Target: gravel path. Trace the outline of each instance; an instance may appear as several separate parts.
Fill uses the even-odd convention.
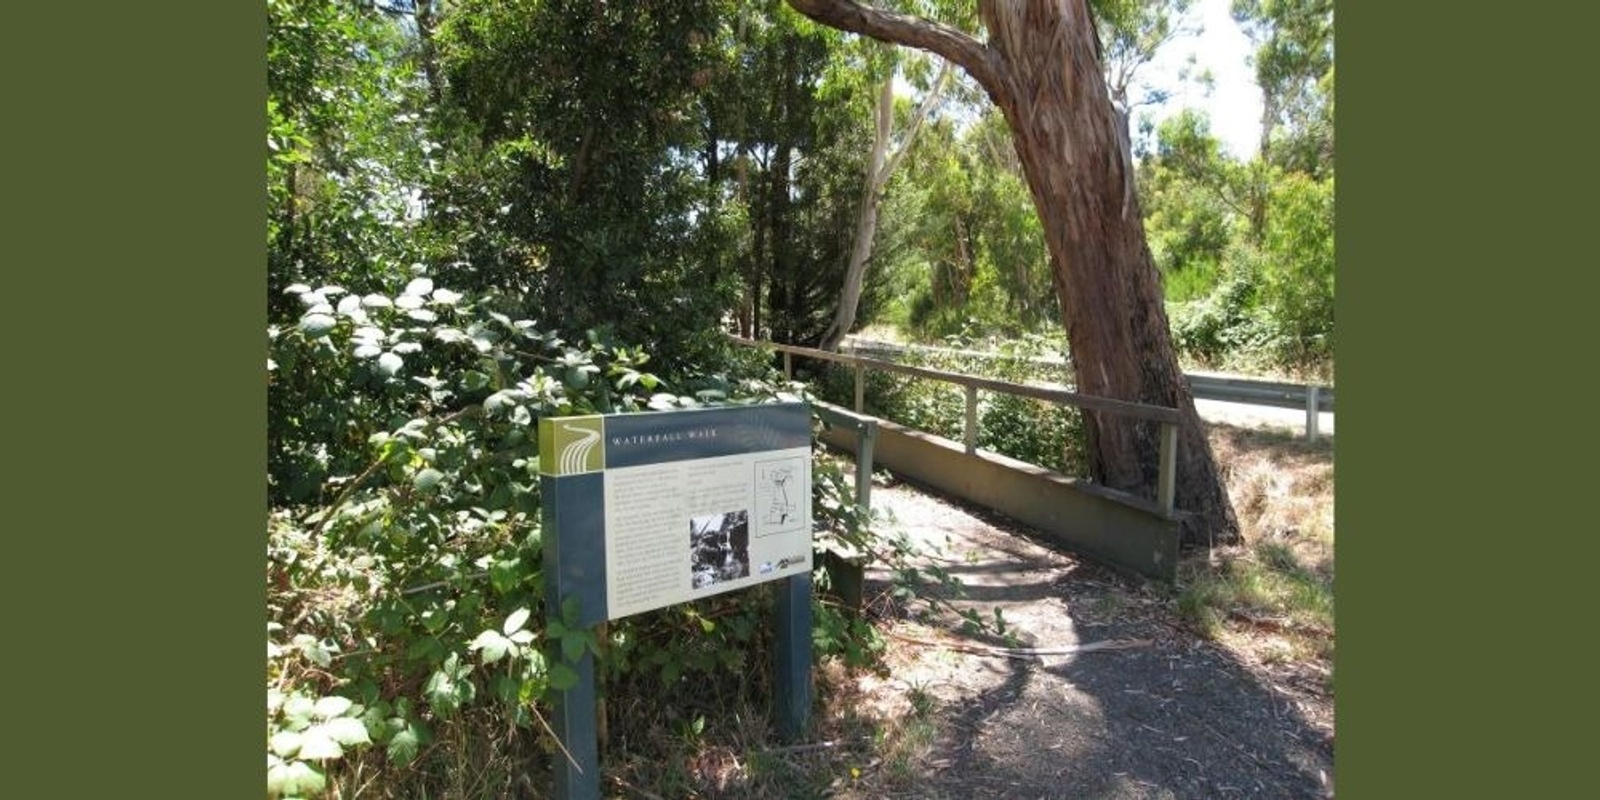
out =
[[[873,506],[890,510],[907,535],[938,549],[926,559],[960,578],[968,589],[956,603],[990,618],[998,608],[1016,641],[966,636],[952,613],[920,619],[902,615],[891,629],[888,677],[866,679],[865,692],[886,698],[931,697],[935,734],[908,774],[866,782],[840,797],[975,798],[1209,798],[1214,797],[1329,798],[1333,771],[1332,711],[1328,704],[1286,688],[1257,665],[1250,665],[1184,627],[1176,618],[1171,590],[1123,576],[1027,539],[1027,527],[986,512],[962,507],[906,485],[889,483],[874,488]],[[1049,650],[1111,642],[1115,649],[1048,655],[1002,656],[991,648],[1008,646]],[[869,573],[869,596],[884,596],[889,575]]]

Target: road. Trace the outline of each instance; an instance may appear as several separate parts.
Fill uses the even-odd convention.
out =
[[[1306,411],[1298,409],[1291,409],[1209,400],[1196,399],[1195,404],[1197,412],[1204,421],[1241,427],[1283,429],[1292,431],[1298,435],[1304,436],[1306,425]],[[1318,427],[1320,436],[1332,436],[1334,432],[1334,412],[1324,412],[1319,415]]]

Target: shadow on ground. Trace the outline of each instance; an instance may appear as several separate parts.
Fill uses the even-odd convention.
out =
[[[1333,769],[1332,734],[1310,723],[1295,699],[1274,689],[1228,652],[1194,634],[1177,620],[1171,589],[1118,574],[1029,540],[1024,525],[899,484],[874,494],[874,505],[890,507],[907,532],[947,543],[936,559],[968,586],[961,603],[987,618],[998,607],[1019,640],[1008,643],[1042,650],[1110,641],[1132,644],[1123,649],[1015,658],[930,646],[930,640],[1003,646],[1009,642],[960,634],[958,617],[947,614],[894,641],[903,651],[894,667],[905,683],[936,695],[938,732],[917,779],[884,789],[877,796],[932,797],[1082,798],[1327,797]]]

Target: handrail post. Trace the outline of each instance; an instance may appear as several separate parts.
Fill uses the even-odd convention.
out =
[[[867,419],[860,423],[857,436],[858,440],[856,459],[856,503],[864,513],[870,514],[871,506],[870,499],[872,484],[871,479],[873,468],[874,451],[877,432],[877,419]]]
[[[1177,426],[1170,422],[1162,422],[1160,432],[1160,445],[1159,456],[1157,501],[1163,512],[1169,516],[1174,512],[1175,502],[1175,479],[1177,455]]]
[[[963,434],[965,449],[968,454],[974,454],[976,450],[977,437],[976,394],[976,386],[965,385],[965,411],[964,430]]]
[[[1319,387],[1314,384],[1307,387],[1307,421],[1306,428],[1308,441],[1313,442],[1317,440],[1319,434],[1320,408]]]
[[[864,412],[864,379],[865,367],[862,361],[856,360],[855,365],[854,406],[854,411],[859,414]]]
[[[783,351],[783,364],[785,381],[793,381],[792,358],[792,354],[788,351]]]

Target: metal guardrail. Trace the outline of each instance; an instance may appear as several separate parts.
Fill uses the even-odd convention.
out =
[[[1184,373],[1194,398],[1199,399],[1292,409],[1305,409],[1307,439],[1314,441],[1319,437],[1319,412],[1334,412],[1334,388],[1330,386],[1271,381],[1205,372]],[[953,355],[970,358],[1002,358],[1001,354],[914,345],[909,346],[871,340],[849,339],[846,346],[853,352],[891,355],[911,351]],[[1036,364],[1055,367],[1066,367],[1066,362],[1058,357],[1035,357],[1027,360]]]
[[[1159,461],[1156,501],[1164,513],[1172,515],[1175,505],[1175,478],[1178,442],[1177,431],[1183,417],[1178,409],[1081,394],[1068,390],[1018,384],[959,373],[913,366],[861,356],[749,339],[733,336],[731,340],[743,346],[769,349],[783,354],[784,375],[791,380],[793,375],[792,357],[798,356],[851,365],[854,370],[854,412],[863,413],[865,402],[865,372],[870,369],[918,377],[962,386],[965,391],[965,412],[963,430],[963,443],[967,454],[975,454],[978,428],[977,390],[981,389],[1156,422],[1160,425]]]
[[[1293,409],[1304,409],[1306,413],[1306,434],[1308,440],[1316,440],[1319,435],[1319,417],[1321,412],[1332,412],[1334,408],[1334,387],[1276,382],[1203,373],[1185,373],[1194,398]]]

